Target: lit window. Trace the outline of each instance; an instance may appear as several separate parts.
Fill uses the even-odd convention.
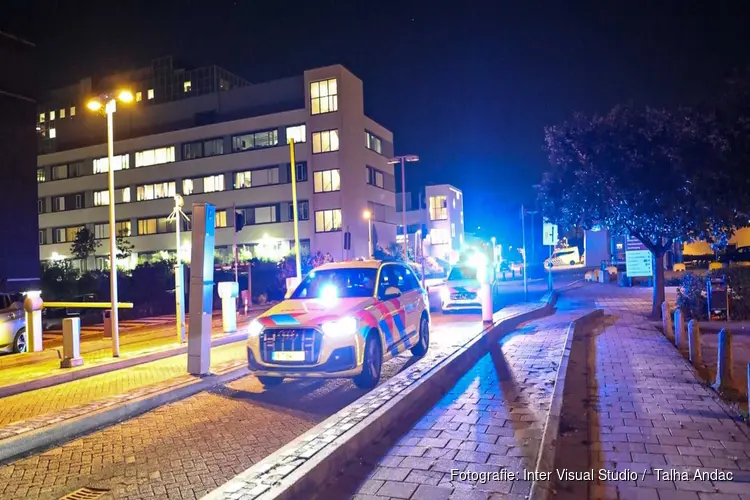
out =
[[[252,133],[235,136],[232,139],[233,152],[277,146],[278,144],[278,131],[277,129]]]
[[[368,131],[365,131],[366,137],[366,147],[371,150],[379,154],[382,154],[382,140],[378,137]]]
[[[135,95],[135,99],[137,103],[138,102],[142,101],[142,93],[141,91],[137,91]]]
[[[303,123],[302,125],[292,126],[286,128],[286,134],[287,142],[290,140],[294,140],[295,143],[301,143],[306,142],[306,127]]]
[[[170,182],[165,182],[139,186],[137,188],[137,201],[142,201],[160,199],[174,197],[175,193],[175,181]]]
[[[184,179],[183,182],[182,194],[187,196],[193,194],[194,190],[194,183],[192,179]]]
[[[430,241],[432,245],[436,245],[445,244],[449,243],[450,239],[448,231],[446,228],[435,228],[430,231]]]
[[[372,167],[367,166],[367,183],[380,188],[384,188],[384,173]]]
[[[157,219],[139,219],[137,222],[138,235],[143,235],[156,234],[157,230]]]
[[[109,205],[109,193],[107,189],[102,191],[98,191],[94,192],[94,206],[98,206]]]
[[[149,100],[154,99],[154,89],[148,89],[147,93],[147,97]]]
[[[224,174],[214,175],[215,176],[204,177],[203,181],[204,185],[204,192],[207,193],[211,192],[224,191]]]
[[[314,192],[317,193],[340,191],[340,169],[333,169],[331,170],[313,172],[314,180]]]
[[[272,206],[258,207],[254,208],[254,218],[253,220],[254,224],[261,224],[277,222],[277,218],[276,205]]]
[[[184,93],[185,91],[186,93],[191,91],[191,81],[185,81],[183,85],[184,89]]]
[[[55,111],[50,111],[49,116],[50,121],[54,121],[55,119]]]
[[[143,151],[135,153],[135,168],[146,166],[149,166],[167,163],[175,161],[175,147],[173,146]]]
[[[252,171],[246,171],[244,172],[239,172],[235,174],[235,181],[234,185],[235,189],[239,189],[248,188],[252,187]]]
[[[339,150],[339,143],[338,130],[326,130],[328,131],[313,132],[312,136],[313,148],[313,153],[321,153],[337,151]]]
[[[452,203],[453,207],[454,210],[456,207],[456,199],[453,199]]]
[[[70,117],[74,117],[76,114],[76,108],[75,106],[71,106],[70,109]]]
[[[56,129],[54,128],[50,128],[49,131],[49,138],[52,139],[56,138]]]
[[[64,113],[67,111],[63,108],[64,109],[60,109],[59,112],[60,118],[63,119],[65,118],[66,114]]]
[[[129,203],[131,200],[131,196],[130,187],[124,187],[126,188],[122,188],[122,195],[121,195],[123,204],[124,203]]]
[[[45,113],[41,113],[39,116],[39,121],[40,123],[44,123],[45,121]]]
[[[129,168],[129,154],[119,155],[113,156],[113,171],[117,171],[127,169]],[[108,157],[96,159],[93,162],[93,173],[95,174],[108,172]]]
[[[341,230],[342,220],[341,209],[333,209],[329,210],[315,211],[315,232],[332,232]]]
[[[227,224],[227,212],[226,210],[222,210],[220,211],[216,211],[215,216],[215,228],[221,228],[228,227]]]
[[[337,90],[337,80],[333,78],[316,82],[311,82],[310,86],[311,106],[311,114],[314,115],[338,111]]]
[[[446,196],[431,196],[429,200],[430,220],[443,220],[447,219],[447,203]]]
[[[37,171],[37,182],[40,183],[46,182],[46,173],[44,168],[38,168]]]
[[[237,172],[235,175],[235,189],[239,189],[269,185],[275,185],[280,183],[279,178],[279,167],[270,167],[272,168],[260,169],[251,171]]]

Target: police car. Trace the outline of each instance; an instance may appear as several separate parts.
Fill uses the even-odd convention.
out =
[[[284,378],[352,378],[359,388],[371,388],[378,384],[383,362],[409,349],[414,356],[422,356],[428,351],[430,320],[427,296],[413,271],[401,263],[369,260],[325,264],[310,272],[288,298],[256,318],[249,326],[247,350],[249,368],[266,387],[280,384]]]

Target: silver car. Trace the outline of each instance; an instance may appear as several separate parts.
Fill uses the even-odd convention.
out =
[[[16,353],[20,353],[27,352],[28,348],[25,317],[23,306],[23,296],[4,293],[0,293],[0,350],[8,351]]]

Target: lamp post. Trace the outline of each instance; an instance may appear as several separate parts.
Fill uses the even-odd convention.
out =
[[[407,251],[408,244],[406,220],[406,203],[405,180],[405,167],[404,169],[405,162],[415,162],[419,161],[419,157],[416,155],[401,155],[389,159],[388,164],[396,164],[400,163],[401,167],[402,199],[402,213],[403,235],[404,239],[403,244],[404,262],[408,262],[408,249]]]
[[[366,209],[363,213],[363,218],[368,221],[368,246],[369,258],[373,258],[372,237],[372,215],[369,209]]]
[[[184,296],[184,288],[183,267],[181,255],[181,232],[180,227],[182,222],[182,218],[189,222],[189,218],[182,210],[184,201],[181,195],[177,194],[174,197],[175,204],[172,213],[168,216],[167,220],[175,222],[176,234],[176,254],[175,277],[175,297],[177,338],[180,343],[185,343],[185,319]]]
[[[87,108],[94,112],[105,112],[107,119],[108,192],[109,220],[110,266],[110,296],[111,308],[110,317],[112,333],[112,345],[113,357],[119,357],[119,335],[118,302],[117,270],[116,261],[116,231],[114,177],[113,158],[113,116],[116,111],[116,105],[118,100],[124,103],[129,103],[133,101],[133,94],[128,90],[122,90],[117,93],[107,93],[91,100],[87,104]]]
[[[290,138],[289,141],[290,152],[291,172],[292,202],[293,206],[293,223],[296,259],[295,258],[297,283],[300,283],[302,278],[301,263],[301,256],[299,240],[299,221],[297,197],[296,175],[295,152],[295,144],[294,139]]]

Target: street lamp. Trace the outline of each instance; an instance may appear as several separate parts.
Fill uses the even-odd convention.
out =
[[[363,213],[363,218],[368,221],[368,247],[369,257],[371,258],[373,257],[372,238],[372,220],[371,216],[372,216],[370,209],[366,209]]]
[[[302,278],[301,263],[301,255],[299,239],[299,219],[297,198],[296,175],[295,142],[293,138],[289,138],[288,142],[290,150],[290,169],[292,194],[293,216],[293,224],[295,248],[295,252],[296,280],[297,278],[296,284],[300,283]],[[249,274],[247,279],[250,280]]]
[[[401,167],[402,199],[402,214],[403,234],[404,240],[403,244],[404,262],[408,262],[408,253],[407,248],[408,242],[406,220],[406,205],[405,182],[405,173],[404,162],[415,162],[419,161],[419,157],[416,155],[403,155],[391,158],[388,162],[390,164],[396,164],[400,163]]]
[[[103,94],[87,102],[87,108],[93,112],[105,112],[107,119],[108,187],[110,262],[110,294],[111,310],[110,314],[113,357],[119,357],[119,332],[118,307],[118,296],[116,254],[116,238],[115,199],[114,188],[113,149],[113,116],[116,111],[116,104],[118,100],[124,103],[130,103],[134,99],[131,90],[120,90],[119,92]]]

